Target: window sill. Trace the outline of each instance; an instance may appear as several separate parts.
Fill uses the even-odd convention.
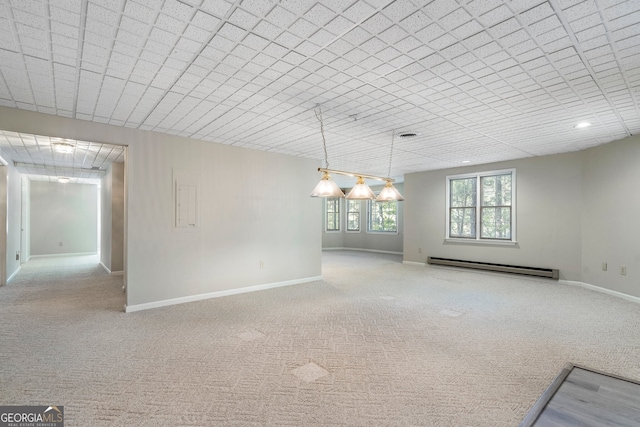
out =
[[[488,240],[484,239],[482,240],[476,239],[459,239],[445,238],[444,243],[465,244],[478,245],[501,246],[517,246],[519,242],[515,241]]]

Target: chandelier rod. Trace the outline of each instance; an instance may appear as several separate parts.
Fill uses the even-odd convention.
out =
[[[318,172],[324,172],[354,177],[359,177],[376,180],[390,182],[395,182],[395,180],[389,177],[383,177],[370,175],[354,172],[342,171],[324,168],[318,168]]]

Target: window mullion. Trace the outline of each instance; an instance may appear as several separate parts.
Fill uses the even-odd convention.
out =
[[[481,237],[481,230],[482,226],[481,222],[482,208],[482,203],[483,189],[481,183],[481,177],[479,174],[476,178],[476,185],[477,191],[476,191],[475,222],[475,239],[480,241]]]

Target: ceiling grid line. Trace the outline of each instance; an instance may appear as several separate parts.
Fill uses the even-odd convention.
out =
[[[584,53],[581,49],[578,41],[569,24],[565,19],[563,14],[559,12],[558,17],[569,37],[572,41],[579,57],[600,89],[603,95],[607,101],[612,111],[617,117],[621,126],[623,127],[628,137],[632,135],[632,134],[626,125],[615,105],[611,101],[606,90],[603,87],[602,83],[586,58]],[[558,0],[548,0],[554,10],[558,10],[559,5],[555,2]],[[602,14],[601,10],[598,11]],[[603,23],[604,19],[602,19]]]
[[[219,22],[207,41],[193,56],[190,62],[188,62],[185,68],[179,76],[175,78],[171,84],[166,89],[164,94],[149,111],[149,113],[139,122],[144,124],[157,109],[160,104],[185,73],[190,66],[203,52],[216,36],[236,8],[239,4],[241,0],[235,0],[233,7],[230,8],[225,15]],[[187,5],[194,8],[192,15],[192,20],[199,9],[190,5]]]
[[[385,174],[391,132],[400,129],[419,134],[412,139],[398,139],[394,148],[394,179],[415,171],[461,166],[461,160],[470,160],[470,165],[585,149],[640,132],[638,85],[640,78],[640,50],[636,47],[640,22],[640,4],[634,0],[575,0],[479,1],[335,0],[230,1],[222,0],[113,0],[105,3],[97,0],[6,2],[0,28],[0,105],[237,146],[317,159],[322,159],[318,130],[311,111],[322,104],[332,164],[339,169]],[[21,138],[8,132],[0,143],[11,156],[31,156],[37,162],[53,160],[47,136]],[[101,148],[78,141],[75,156],[55,156],[55,161],[93,162],[105,166],[112,157],[108,147]],[[578,130],[573,127],[580,119],[592,122],[590,129]]]
[[[76,76],[74,84],[75,89],[72,116],[77,119],[78,100],[80,92],[80,83],[83,57],[84,39],[86,28],[87,12],[89,0],[81,0],[81,5],[79,30],[77,47],[76,66]]]

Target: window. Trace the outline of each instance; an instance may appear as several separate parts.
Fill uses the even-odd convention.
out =
[[[515,169],[508,170],[451,176],[447,176],[447,228],[446,237],[452,239],[464,239],[506,241],[515,241]]]
[[[368,206],[369,217],[368,218],[368,232],[388,232],[397,233],[397,209],[398,201],[379,202],[369,201]]]
[[[328,198],[326,201],[326,232],[335,232],[340,231],[340,199],[335,199]]]
[[[360,200],[347,200],[347,232],[360,232],[360,210],[361,204]]]

